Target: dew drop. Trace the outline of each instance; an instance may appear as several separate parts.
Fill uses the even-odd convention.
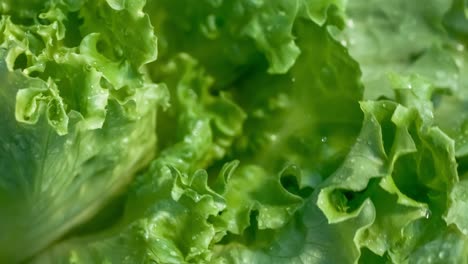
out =
[[[424,216],[427,220],[428,219],[431,217],[432,213],[429,209],[424,209]]]
[[[278,136],[274,134],[272,134],[270,135],[270,139],[272,142],[276,142],[278,138]]]

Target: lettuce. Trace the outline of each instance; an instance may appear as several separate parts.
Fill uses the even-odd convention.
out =
[[[0,168],[2,172],[0,180],[0,206],[1,210],[0,231],[0,262],[14,262],[26,260],[63,236],[73,228],[92,217],[102,206],[124,188],[132,179],[133,174],[150,162],[155,153],[156,137],[154,133],[156,122],[155,118],[157,106],[167,104],[167,92],[163,86],[150,82],[141,67],[156,58],[156,39],[147,16],[139,16],[141,8],[119,12],[103,2],[69,3],[51,1],[34,5],[14,1],[2,3],[0,69],[1,80],[1,95]],[[118,29],[123,20],[140,28],[146,42],[141,42],[138,47],[127,42],[123,30],[120,35],[106,28],[89,29],[88,23],[97,24],[108,20]],[[109,51],[105,45],[112,45],[116,50]],[[93,14],[96,10],[103,13],[99,16]],[[118,50],[121,57],[113,57]],[[90,15],[94,20],[85,17]]]
[[[463,0],[396,1],[282,0],[202,0],[198,1],[168,0],[75,0],[19,1],[7,0],[0,3],[0,173],[0,263],[220,263],[468,263],[468,180],[467,2]]]

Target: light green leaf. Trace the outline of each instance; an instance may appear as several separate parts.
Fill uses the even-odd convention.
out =
[[[441,85],[441,88],[457,89],[457,79],[464,75],[458,70],[447,48],[454,45],[443,28],[443,18],[446,12],[450,7],[451,1],[437,0],[426,1],[423,8],[418,1],[384,1],[380,0],[364,1],[349,1],[347,5],[347,27],[339,39],[349,47],[351,55],[360,63],[363,74],[363,81],[366,87],[365,97],[369,99],[375,99],[381,96],[392,97],[392,86],[387,79],[388,74],[394,72],[410,75],[416,73],[433,80],[435,85]]]
[[[105,61],[99,50],[93,53],[82,47],[87,45],[85,28],[80,28],[81,20],[85,24],[95,23],[94,18],[84,16],[78,19],[77,7],[81,7],[80,12],[90,11],[104,1],[89,2],[84,7],[82,2],[59,1],[25,2],[8,1],[1,4],[2,14],[0,25],[0,77],[3,81],[0,85],[1,126],[0,131],[0,182],[0,262],[18,262],[25,261],[46,248],[76,227],[94,216],[104,205],[128,185],[136,172],[147,165],[153,157],[156,144],[155,119],[157,105],[167,102],[167,92],[164,87],[148,82],[144,73],[134,70],[130,76],[125,69],[116,66],[114,74],[120,76],[125,84],[132,84],[125,89],[131,92],[127,101],[119,101],[105,71],[101,71],[110,60]],[[127,29],[137,25],[151,34],[145,35],[140,47],[138,42],[122,48],[133,58],[122,58],[119,62],[125,65],[135,65],[135,70],[155,57],[155,39],[147,17],[142,23],[132,20],[120,27]],[[96,35],[87,35],[88,39],[98,36],[102,39],[114,37],[114,33],[106,31]],[[107,10],[102,19],[118,16],[116,11]],[[150,43],[150,49],[144,43]]]

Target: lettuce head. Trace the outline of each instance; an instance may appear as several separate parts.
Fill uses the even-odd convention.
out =
[[[233,264],[422,263],[468,263],[468,2],[464,0],[352,0],[44,0],[2,0],[0,10],[0,263],[64,264],[197,263]]]

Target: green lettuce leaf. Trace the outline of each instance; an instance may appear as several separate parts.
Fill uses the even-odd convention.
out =
[[[247,113],[247,117],[243,134],[237,141],[231,158],[259,165],[268,170],[278,171],[290,164],[297,165],[302,172],[300,187],[314,187],[333,172],[343,160],[357,136],[362,120],[362,115],[357,102],[362,97],[362,87],[359,81],[360,72],[356,63],[349,56],[340,44],[330,37],[326,29],[306,20],[301,20],[296,23],[294,30],[299,37],[296,41],[302,52],[293,68],[285,75],[269,75],[259,71],[253,73],[231,89],[234,98]],[[250,95],[255,92],[255,96]]]
[[[296,29],[305,39],[298,39],[298,43],[305,48],[296,65],[282,80],[291,84],[291,89],[282,92],[279,85],[270,94],[266,89],[258,101],[248,102],[247,83],[218,94],[209,93],[213,80],[196,60],[185,54],[177,55],[166,66],[158,68],[158,76],[166,81],[172,98],[171,107],[168,112],[159,114],[158,135],[166,140],[158,142],[162,151],[146,173],[138,178],[132,187],[126,202],[124,214],[115,227],[105,231],[102,236],[77,238],[61,242],[38,260],[61,259],[65,262],[110,262],[114,263],[159,261],[165,263],[199,263],[222,260],[228,256],[223,253],[232,247],[267,249],[272,245],[271,235],[281,237],[289,244],[288,233],[302,238],[301,230],[305,229],[303,201],[312,192],[305,187],[314,185],[308,181],[309,173],[300,166],[309,164],[293,146],[277,145],[278,151],[268,150],[268,142],[262,142],[253,149],[247,149],[236,140],[256,142],[258,137],[270,133],[278,133],[278,139],[293,143],[308,139],[307,132],[316,129],[332,132],[335,126],[350,127],[347,118],[355,120],[348,134],[331,135],[314,132],[309,139],[317,142],[314,147],[321,148],[323,138],[328,135],[332,146],[338,149],[330,155],[343,156],[352,141],[349,136],[357,132],[361,118],[356,98],[360,97],[362,89],[358,82],[359,71],[354,61],[348,57],[342,46],[330,38],[325,28],[306,21],[296,24]],[[306,101],[300,100],[314,93],[329,103],[328,109],[333,109],[345,117],[331,124],[319,118],[320,108],[315,109]],[[296,116],[294,120],[300,120],[302,113],[309,107],[317,113],[307,122],[297,127],[281,123],[281,118],[273,127],[268,124],[266,117],[275,113],[281,113],[280,118]],[[311,242],[303,249],[285,254],[292,259],[300,259],[323,250]],[[244,108],[249,115],[255,108],[264,109],[266,116],[248,122],[245,133],[249,137],[241,137],[245,115]],[[328,71],[316,76],[307,59],[317,54],[321,54],[323,62],[314,67],[322,68],[329,65]],[[265,81],[275,83],[277,77],[261,74],[258,81],[253,79],[250,84],[260,88],[269,86],[257,84]],[[268,98],[274,98],[271,94],[286,97],[286,102],[299,101],[298,105],[268,103]],[[315,209],[311,217],[316,213],[321,225],[327,225],[319,210]],[[339,227],[352,235],[357,229],[352,225]],[[243,157],[240,162],[225,162],[232,155]],[[334,80],[337,84],[327,89],[326,81]],[[309,90],[309,81],[316,79],[315,88]],[[209,178],[213,173],[217,175],[208,188]],[[310,231],[307,240],[319,239]],[[355,78],[354,83],[344,82],[346,78]],[[351,255],[357,252],[352,244],[347,244],[352,247]],[[119,253],[112,253],[111,248],[119,248]],[[359,221],[364,225],[368,218],[364,217]],[[347,259],[348,254],[336,258]],[[197,168],[208,168],[208,173]],[[203,205],[205,199],[213,202]],[[315,205],[309,201],[308,208]],[[327,249],[329,257],[333,252]]]
[[[431,241],[423,245],[414,251],[404,263],[418,264],[429,263],[465,263],[468,261],[467,256],[467,244],[466,237],[455,230],[448,228],[446,229],[442,229],[439,235]]]
[[[90,32],[84,25],[98,22],[86,17],[86,12],[107,11],[101,17],[105,20],[117,15],[117,11],[103,1],[73,3],[54,1],[35,2],[29,7],[23,1],[17,2],[8,1],[2,4],[2,18],[0,22],[0,74],[3,81],[0,87],[1,112],[0,145],[0,168],[3,172],[0,178],[0,262],[18,262],[28,259],[98,212],[103,205],[129,184],[136,172],[150,162],[154,155],[156,143],[155,126],[156,109],[158,104],[167,105],[167,92],[163,86],[150,83],[140,67],[155,58],[155,37],[147,16],[140,16],[141,9],[127,9],[118,13],[133,16],[133,20],[127,19],[125,28],[137,26],[148,33],[140,36],[153,46],[139,45],[136,40],[129,46],[121,46],[127,56],[132,55],[132,60],[124,58],[109,58],[97,48],[104,39],[119,37],[118,33],[94,31]],[[126,100],[120,100],[121,91],[126,91]]]
[[[80,0],[17,1],[5,0],[0,5],[0,124],[0,263],[311,263],[466,263],[468,227],[467,208],[468,145],[467,0],[400,1],[286,0],[233,0],[168,1]]]
[[[196,2],[178,1],[149,1],[146,10],[150,14],[161,42],[160,47],[161,59],[159,63],[165,63],[166,58],[170,59],[176,52],[186,52],[201,62],[210,74],[215,77],[216,87],[221,88],[235,81],[250,68],[260,65],[268,64],[268,72],[277,74],[287,72],[293,65],[300,52],[292,32],[294,23],[299,17],[306,18],[320,24],[324,24],[330,9],[343,11],[343,1],[316,1],[302,0],[286,1],[282,0],[266,1],[243,0],[237,1],[201,0]],[[184,39],[191,39],[187,43]]]
[[[375,99],[381,96],[392,97],[392,86],[387,77],[389,73],[395,72],[407,75],[418,74],[431,80],[433,84],[445,88],[456,90],[461,83],[458,79],[463,78],[463,71],[459,71],[450,53],[457,45],[450,38],[443,26],[444,16],[450,7],[452,1],[435,0],[427,1],[422,9],[420,2],[412,1],[388,1],[375,0],[371,1],[348,1],[347,6],[347,27],[340,36],[340,40],[349,47],[350,54],[360,63],[363,73],[363,81],[366,87],[365,97],[369,99]]]
[[[400,263],[407,259],[412,252],[421,245],[435,238],[440,233],[423,231],[435,228],[444,229],[450,222],[445,223],[441,220],[445,215],[451,200],[456,201],[454,192],[449,196],[453,186],[459,181],[456,166],[454,142],[438,128],[434,126],[432,115],[433,106],[430,100],[434,90],[423,81],[417,78],[405,78],[395,75],[393,82],[401,105],[388,101],[366,102],[361,105],[366,116],[360,136],[342,167],[324,183],[318,199],[318,205],[327,217],[330,223],[342,223],[354,218],[356,210],[366,199],[370,199],[374,205],[376,217],[372,224],[363,231],[356,241],[358,248],[366,247],[379,256],[386,254],[394,263]],[[450,207],[448,213],[450,213],[454,207]],[[412,88],[408,89],[408,83]]]

